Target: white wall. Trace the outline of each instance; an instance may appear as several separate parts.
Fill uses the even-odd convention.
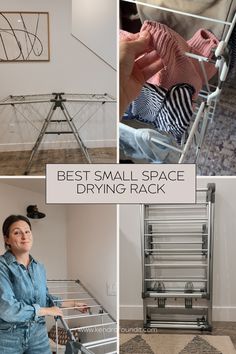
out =
[[[45,198],[44,194],[34,192],[21,187],[21,181],[18,180],[19,187],[13,186],[3,183],[0,178],[0,224],[2,224],[6,217],[12,214],[19,214],[26,215],[26,209],[28,205],[37,205],[39,210],[45,213],[46,217],[38,220],[30,219],[32,226],[34,241],[32,252],[33,256],[45,265],[47,272],[47,277],[50,279],[54,279],[67,278],[67,255],[66,232],[66,219],[64,206],[56,205],[51,206],[45,204]],[[0,254],[5,253],[3,238],[0,236]],[[45,183],[43,179],[41,183]]]
[[[58,92],[79,93],[109,93],[116,96],[116,71],[102,61],[71,35],[71,0],[43,0],[39,1],[33,0],[14,0],[8,1],[0,0],[0,7],[2,11],[48,11],[50,18],[50,35],[51,57],[50,62],[16,63],[0,63],[1,84],[0,91],[0,99],[11,94],[16,95]],[[12,107],[0,107],[1,130],[0,135],[0,150],[17,150],[30,149],[35,141],[38,131],[19,114],[15,115]],[[106,104],[91,121],[84,126],[80,132],[83,138],[90,147],[109,146],[115,146],[116,134],[116,104]],[[69,138],[67,134],[59,136],[47,136],[42,147],[58,148],[67,146],[69,141],[75,142],[73,138]],[[41,127],[42,119],[28,111],[28,107],[22,111],[36,126]],[[88,116],[87,107],[82,117],[82,122]],[[86,31],[90,30],[88,18]],[[76,121],[79,127],[81,120]],[[58,140],[65,143],[57,144]],[[71,143],[71,147],[78,146]]]
[[[72,278],[79,278],[90,290],[94,295],[113,316],[116,317],[116,296],[108,296],[107,291],[107,284],[116,284],[116,205],[74,205],[68,207],[68,219],[67,217],[68,229],[67,237],[68,243],[68,276]]]
[[[72,33],[89,48],[97,54],[114,68],[116,67],[116,55],[117,47],[115,37],[116,39],[117,26],[116,28],[117,18],[116,14],[117,10],[117,0],[100,0],[96,2],[93,0],[72,0]],[[89,30],[88,30],[88,22],[89,24]]]
[[[214,267],[213,313],[213,320],[224,321],[236,321],[236,286],[235,279],[236,259],[235,255],[236,243],[235,233],[236,227],[236,177],[201,177],[196,180],[199,187],[205,187],[207,183],[216,182],[215,228]],[[141,295],[142,287],[141,264],[140,230],[139,219],[139,206],[135,205],[122,205],[120,208],[120,319],[142,319],[142,302]]]

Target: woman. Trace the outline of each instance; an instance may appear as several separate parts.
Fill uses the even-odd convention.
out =
[[[58,307],[53,305],[55,298],[48,293],[46,282],[46,274],[44,266],[38,262],[29,254],[33,243],[30,221],[25,217],[21,215],[10,215],[4,222],[2,228],[6,251],[0,258],[0,354],[51,354],[45,321],[45,316],[63,316],[62,310]],[[89,309],[86,304],[78,303],[74,302],[61,302],[60,307],[70,307],[74,306],[79,307],[81,312],[85,312]]]

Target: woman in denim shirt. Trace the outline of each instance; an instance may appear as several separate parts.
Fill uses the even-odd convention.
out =
[[[5,247],[7,251],[4,255],[0,256],[0,354],[51,354],[45,321],[45,316],[63,316],[62,310],[58,307],[53,305],[55,298],[48,293],[46,282],[46,274],[44,266],[34,259],[30,254],[33,241],[30,222],[26,217],[19,215],[11,215],[4,221],[2,229],[4,237]],[[85,312],[89,309],[86,304],[63,302],[60,307],[80,306],[80,311]]]

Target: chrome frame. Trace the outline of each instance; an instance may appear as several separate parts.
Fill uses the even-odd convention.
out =
[[[211,331],[212,327],[213,283],[213,262],[214,240],[214,215],[215,193],[215,184],[208,184],[207,188],[197,190],[197,200],[196,204],[187,204],[151,205],[145,204],[140,206],[141,230],[142,272],[143,323],[145,328],[162,328],[195,329]],[[181,213],[184,216],[176,231],[164,232],[162,229],[167,227],[176,228],[176,221],[180,219]],[[196,219],[199,220],[199,216],[193,215],[199,210],[205,214],[207,218],[201,218],[201,224],[196,224]],[[194,284],[193,290],[189,292],[186,289],[187,282]],[[160,237],[166,239],[163,242],[149,241]],[[146,228],[151,224],[155,229],[153,233]],[[192,221],[185,215],[188,208],[189,215],[193,216]],[[168,238],[174,236],[177,241],[169,241]],[[192,274],[181,274],[186,269]],[[197,248],[189,248],[189,244],[196,245]],[[163,288],[156,287],[156,284],[163,284]],[[162,220],[163,214],[160,213],[164,211],[165,220]],[[170,274],[162,273],[167,269]],[[196,242],[191,240],[196,238],[200,240]],[[177,214],[176,219],[173,216],[173,212]],[[169,211],[172,213],[171,217],[168,216]],[[181,236],[184,240],[178,241]],[[183,319],[182,315],[189,317]],[[178,248],[180,243],[183,248]],[[203,198],[205,198],[205,202],[201,202]],[[196,317],[201,314],[202,318]],[[199,243],[203,248],[197,246]],[[174,282],[175,286],[169,284]],[[163,246],[168,248],[160,249]],[[194,232],[190,231],[192,227]],[[184,230],[187,226],[188,230]]]

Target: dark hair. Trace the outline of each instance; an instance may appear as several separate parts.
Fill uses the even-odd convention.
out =
[[[29,226],[31,231],[31,224],[28,218],[22,215],[11,215],[7,217],[3,223],[2,228],[2,230],[3,236],[8,238],[9,237],[9,233],[11,225],[16,222],[19,221],[23,221],[27,223]],[[7,249],[10,247],[5,243],[5,248]]]

